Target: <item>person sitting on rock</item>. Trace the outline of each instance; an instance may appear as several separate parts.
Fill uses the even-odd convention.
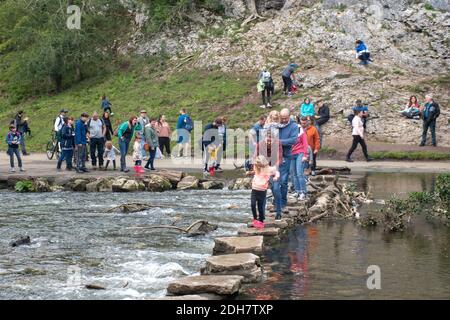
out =
[[[315,112],[314,109],[314,105],[309,97],[306,97],[300,108],[300,116],[303,117],[314,116]]]
[[[355,45],[356,54],[356,58],[360,60],[360,65],[366,65],[371,61],[370,54],[369,50],[366,45],[362,40],[356,40]]]
[[[419,119],[420,117],[420,109],[421,109],[420,105],[417,100],[417,97],[413,95],[413,96],[410,97],[409,102],[402,111],[400,111],[402,116],[403,116],[410,119],[416,118]]]

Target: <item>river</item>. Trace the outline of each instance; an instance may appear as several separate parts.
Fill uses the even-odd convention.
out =
[[[249,191],[216,190],[212,191],[177,191],[162,193],[85,193],[63,192],[43,194],[20,194],[7,191],[0,192],[0,299],[141,299],[162,297],[169,282],[179,276],[198,273],[205,257],[211,254],[214,236],[232,235],[250,219]],[[410,231],[392,235],[383,234],[379,229],[362,229],[352,222],[324,221],[312,226],[294,228],[284,236],[279,244],[268,249],[264,261],[267,272],[265,281],[246,289],[239,298],[258,299],[290,299],[437,298],[450,298],[450,228],[438,223],[419,218],[413,220],[414,226]],[[376,199],[385,199],[395,192],[404,197],[409,191],[431,190],[435,176],[428,174],[380,174],[370,173],[361,180],[360,186],[371,191]],[[198,219],[205,219],[219,226],[217,230],[205,236],[188,237],[175,231],[139,229],[135,227],[158,224],[175,224],[185,226]],[[133,201],[148,202],[164,207],[131,214],[103,213],[115,205]],[[366,286],[368,265],[378,265],[381,271],[381,290],[369,290]],[[30,235],[33,244],[12,248],[8,243],[23,235]],[[83,285],[92,283],[104,286],[107,290],[87,290]],[[376,204],[365,209],[375,210]]]

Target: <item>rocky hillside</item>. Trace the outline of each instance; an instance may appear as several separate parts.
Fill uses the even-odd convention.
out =
[[[378,0],[321,0],[220,0],[224,9],[224,17],[205,11],[198,11],[189,15],[190,25],[161,33],[148,39],[144,30],[147,19],[144,6],[133,6],[135,25],[132,36],[119,49],[122,54],[136,52],[141,55],[169,54],[175,68],[188,67],[236,73],[254,72],[256,77],[259,70],[265,66],[269,68],[275,77],[277,89],[282,85],[279,75],[288,62],[297,62],[300,66],[300,94],[291,99],[277,98],[276,106],[297,106],[305,96],[325,99],[330,102],[333,117],[324,132],[338,137],[348,135],[348,125],[345,119],[354,101],[359,98],[370,105],[373,118],[369,123],[368,129],[374,140],[416,144],[421,133],[421,121],[401,119],[398,114],[412,94],[418,95],[421,102],[425,93],[433,92],[442,109],[438,127],[438,144],[450,146],[449,112],[448,107],[450,93],[449,50],[450,5],[448,1]],[[356,38],[365,40],[375,60],[369,67],[360,67],[355,60],[353,46]],[[258,103],[256,94],[253,99]]]

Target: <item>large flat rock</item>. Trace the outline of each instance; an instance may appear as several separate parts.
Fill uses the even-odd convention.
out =
[[[215,245],[213,251],[214,255],[226,254],[239,253],[252,253],[258,255],[262,255],[264,247],[263,244],[263,236],[251,236],[249,237],[223,237],[215,238]]]
[[[241,286],[244,277],[236,275],[203,275],[199,276],[191,276],[180,278],[169,283],[167,291],[171,294],[178,295],[209,293],[221,295],[232,295],[238,292]]]
[[[246,283],[257,282],[261,280],[262,276],[262,272],[260,259],[258,256],[251,253],[241,253],[237,254],[233,254],[213,256],[206,258],[206,266],[202,270],[202,274],[212,274],[235,275],[240,275],[244,277],[243,282]]]
[[[263,236],[272,237],[277,236],[281,233],[279,228],[266,228],[262,229],[250,228],[245,228],[245,227],[238,230],[238,235],[247,237],[248,236]]]

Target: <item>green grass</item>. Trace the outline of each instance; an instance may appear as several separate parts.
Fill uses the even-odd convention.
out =
[[[34,151],[44,151],[46,143],[50,137],[52,125],[61,108],[66,108],[70,110],[70,115],[78,118],[83,111],[90,114],[94,111],[100,112],[100,97],[104,92],[113,104],[112,109],[114,113],[112,120],[114,126],[124,121],[132,115],[138,115],[139,110],[145,108],[150,117],[156,117],[161,114],[165,114],[174,129],[180,108],[186,108],[194,121],[201,120],[205,124],[220,115],[227,115],[230,120],[230,127],[249,125],[255,122],[260,111],[254,111],[258,107],[251,105],[246,105],[241,108],[234,108],[229,113],[229,108],[237,105],[243,97],[254,91],[255,87],[255,81],[253,77],[242,74],[235,75],[214,71],[190,70],[181,70],[168,76],[156,75],[145,69],[145,65],[138,65],[134,70],[118,71],[102,78],[91,79],[77,85],[58,95],[40,97],[23,102],[18,105],[10,105],[5,98],[0,95],[0,136],[5,137],[9,123],[18,110],[24,110],[29,122],[32,133],[32,138],[27,139],[27,149]],[[3,151],[6,146],[3,142],[0,147]]]
[[[412,152],[382,151],[374,152],[370,153],[371,157],[378,160],[436,160],[450,160],[450,153],[446,152],[438,153],[440,152],[432,152],[428,151],[418,152]]]

